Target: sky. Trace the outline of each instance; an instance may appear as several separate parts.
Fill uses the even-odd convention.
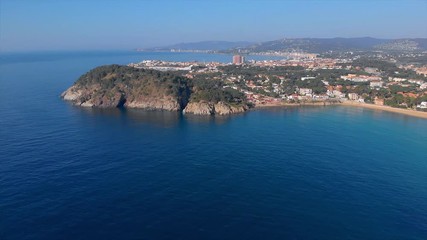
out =
[[[213,40],[258,42],[286,38],[312,37],[317,38],[342,37],[411,38],[427,38],[427,0],[298,0],[180,0],[23,0],[0,0],[0,51],[87,50],[110,50],[142,48],[164,46],[177,43]]]

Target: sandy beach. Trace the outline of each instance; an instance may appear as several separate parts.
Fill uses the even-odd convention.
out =
[[[427,119],[427,112],[424,112],[407,109],[395,108],[388,106],[376,105],[372,104],[360,103],[347,101],[340,104],[344,106],[360,107],[377,110],[381,110],[391,112],[403,114],[405,115],[417,117]]]
[[[379,110],[397,113],[406,115],[416,117],[427,119],[427,112],[424,112],[406,109],[395,108],[387,106],[376,105],[372,104],[361,103],[355,102],[347,101],[342,103],[332,102],[328,102],[324,103],[324,102],[301,103],[280,103],[262,104],[256,105],[255,109],[256,108],[282,107],[287,107],[310,106],[326,106],[337,105],[353,107],[359,107],[371,109],[375,110]]]

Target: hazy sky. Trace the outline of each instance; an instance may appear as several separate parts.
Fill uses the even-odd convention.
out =
[[[258,0],[169,0],[113,0],[0,0],[0,51],[100,49],[127,49],[168,45],[174,43],[210,40],[247,41],[258,41],[273,40],[285,37],[359,37],[368,36],[382,38],[427,37],[427,0],[359,0],[355,1],[311,0],[290,1]]]

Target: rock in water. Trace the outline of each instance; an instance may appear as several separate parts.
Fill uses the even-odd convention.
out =
[[[218,102],[218,103],[214,105],[215,113],[215,114],[220,115],[225,115],[244,112],[249,108],[246,105],[236,106],[222,102]]]
[[[184,110],[184,113],[191,113],[197,115],[212,115],[215,113],[214,108],[214,104],[206,102],[190,102],[186,107]]]
[[[184,110],[184,113],[191,113],[197,115],[225,115],[239,113],[244,112],[248,109],[245,105],[239,106],[233,106],[229,104],[222,102],[215,103],[205,102],[190,102],[186,107]]]

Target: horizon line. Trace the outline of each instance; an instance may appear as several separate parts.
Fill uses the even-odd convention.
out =
[[[259,41],[241,40],[198,40],[182,42],[167,44],[161,46],[139,47],[138,46],[123,48],[119,48],[115,47],[111,48],[84,48],[52,49],[29,49],[25,50],[21,49],[7,50],[0,48],[0,54],[17,53],[26,53],[49,52],[65,52],[88,51],[98,52],[107,51],[134,51],[138,49],[144,49],[163,48],[181,44],[187,44],[207,42],[224,42],[235,43],[242,42],[255,43],[259,43],[275,41],[285,39],[359,39],[368,38],[382,40],[388,40],[425,39],[427,40],[427,37],[410,37],[388,38],[382,38],[366,36],[354,37],[340,37],[337,36],[333,37],[286,37],[278,38],[270,40]]]

